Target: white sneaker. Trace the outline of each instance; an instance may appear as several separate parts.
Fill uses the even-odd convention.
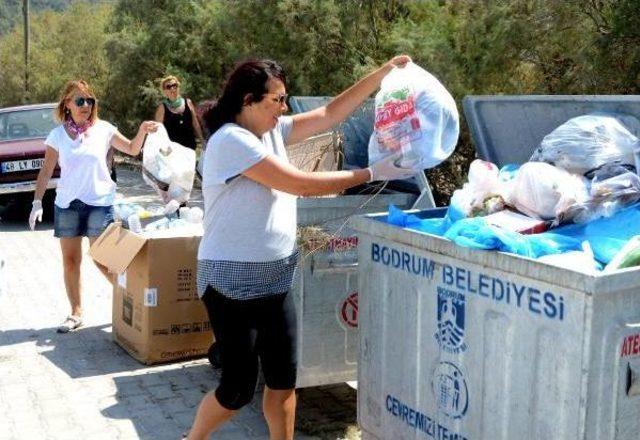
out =
[[[57,329],[57,333],[67,333],[78,328],[82,326],[82,321],[81,317],[75,316],[70,314]]]

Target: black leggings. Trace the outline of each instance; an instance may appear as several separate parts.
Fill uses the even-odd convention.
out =
[[[257,382],[259,359],[261,364],[266,384],[270,389],[279,390],[295,389],[297,364],[296,345],[296,318],[292,295],[287,293],[262,298],[246,300],[236,300],[227,298],[209,286],[202,298],[207,310],[214,334],[219,347],[222,367],[222,377],[215,394],[220,404],[227,409],[234,410],[239,409],[252,400]]]

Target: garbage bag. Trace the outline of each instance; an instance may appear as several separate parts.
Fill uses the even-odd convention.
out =
[[[468,175],[468,182],[464,184],[462,188],[455,191],[452,196],[450,204],[465,217],[476,216],[483,216],[506,209],[505,202],[510,184],[500,178],[500,171],[493,163],[477,159],[471,163]]]
[[[607,265],[604,270],[606,273],[621,269],[640,265],[640,235],[636,235],[629,240],[619,251]]]
[[[633,133],[640,133],[640,121],[632,116],[619,114],[593,113],[570,119],[546,136],[531,157],[530,161],[539,162],[546,162],[571,172],[583,175],[606,164],[615,163],[635,168],[634,149],[638,147],[638,138]]]
[[[454,99],[440,82],[432,75],[414,63],[409,63],[403,68],[395,68],[382,80],[381,87],[375,98],[375,116],[374,131],[370,137],[368,149],[370,165],[387,156],[398,152],[402,153],[401,165],[410,167],[417,171],[434,167],[442,162],[453,152],[459,136],[459,116]]]
[[[544,255],[559,253],[581,249],[581,242],[575,238],[548,232],[539,234],[526,235],[500,228],[489,224],[481,217],[462,219],[452,225],[443,236],[461,246],[471,248],[488,250],[492,249],[515,254],[532,258],[537,258]]]
[[[587,223],[564,225],[554,229],[554,233],[575,238],[581,241],[588,241],[593,251],[596,260],[604,264],[609,263],[613,258],[627,242],[631,238],[640,233],[640,204],[636,204],[623,208],[609,217],[604,217],[596,219]]]
[[[529,216],[546,220],[554,219],[558,217],[569,218],[561,215],[570,207],[577,204],[583,203],[589,199],[588,182],[584,177],[570,173],[565,170],[543,162],[528,162],[521,166],[516,176],[508,199],[508,203]]]
[[[148,135],[143,148],[143,167],[142,172],[144,181],[154,188],[165,204],[179,205],[189,200],[195,173],[196,158],[195,151],[170,140],[164,126],[160,125],[157,131]]]
[[[640,177],[634,173],[630,172],[625,173],[606,178],[602,180],[596,178],[591,182],[588,199],[570,206],[559,215],[558,220],[560,223],[570,219],[576,223],[585,223],[601,217],[609,217],[619,210],[640,200]]]
[[[579,251],[575,250],[557,254],[549,254],[538,258],[538,261],[544,262],[556,266],[572,270],[594,274],[601,270],[602,268],[601,264],[596,261],[588,241],[582,243],[583,249]]]
[[[423,219],[411,214],[406,213],[390,204],[387,222],[394,225],[447,238],[460,246],[486,250],[497,250],[534,258],[545,255],[581,249],[581,240],[576,238],[547,232],[541,234],[525,235],[490,225],[481,217],[463,218],[450,206],[444,218]]]

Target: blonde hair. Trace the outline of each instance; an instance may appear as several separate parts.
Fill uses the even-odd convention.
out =
[[[164,89],[165,84],[171,81],[173,81],[178,84],[179,87],[181,83],[180,83],[179,79],[176,76],[172,75],[169,75],[161,79],[160,84],[161,88]]]
[[[68,111],[66,104],[71,98],[74,93],[78,91],[84,95],[95,99],[97,98],[89,85],[86,81],[79,79],[81,80],[71,80],[66,83],[61,93],[58,104],[54,113],[56,118],[59,122],[63,122],[67,119]],[[92,107],[89,120],[94,121],[98,119],[98,103],[97,99],[95,103]]]

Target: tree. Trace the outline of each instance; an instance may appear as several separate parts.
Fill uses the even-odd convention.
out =
[[[30,80],[30,102],[45,102],[57,100],[60,91],[67,79],[84,78],[95,88],[99,97],[103,96],[109,67],[104,50],[106,36],[105,28],[111,9],[109,5],[93,5],[78,2],[73,5],[63,14],[50,11],[33,14],[31,18]],[[24,64],[23,59],[23,31],[21,26],[17,26],[8,34],[0,37],[0,80],[4,86],[0,89],[0,105],[11,105],[21,103],[23,95]],[[91,17],[91,25],[86,25],[87,17]]]

